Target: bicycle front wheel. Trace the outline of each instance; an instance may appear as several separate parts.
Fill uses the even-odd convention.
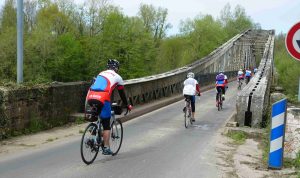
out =
[[[111,127],[110,145],[110,148],[113,153],[112,155],[114,156],[115,155],[119,152],[122,142],[123,138],[123,127],[121,122],[118,118],[117,120],[113,121]]]
[[[81,141],[81,157],[84,163],[88,165],[92,163],[96,158],[99,150],[99,146],[98,146],[95,138],[97,137],[97,125],[94,123],[90,123],[86,128],[83,134]]]

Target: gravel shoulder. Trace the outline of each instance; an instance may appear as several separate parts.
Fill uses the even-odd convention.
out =
[[[297,178],[297,174],[295,169],[270,170],[267,167],[262,161],[263,157],[263,152],[259,145],[260,145],[259,139],[254,139],[250,138],[246,139],[243,144],[236,144],[233,139],[229,138],[226,134],[227,132],[225,127],[222,132],[218,133],[215,140],[216,146],[217,166],[222,174],[221,178],[231,178],[235,177],[242,178],[277,178]]]
[[[74,125],[76,124],[69,124],[65,126],[59,127],[58,127],[37,133],[15,137],[1,141],[0,142],[0,159],[2,159],[6,157],[8,157],[17,153],[28,152],[43,148],[65,143],[80,138],[82,134],[80,132],[86,127],[87,123],[83,123],[85,124]]]

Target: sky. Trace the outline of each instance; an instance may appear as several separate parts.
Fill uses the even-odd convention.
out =
[[[199,14],[209,14],[215,17],[215,18],[219,17],[221,11],[228,2],[231,6],[232,11],[236,5],[240,5],[245,8],[247,15],[256,23],[260,23],[262,28],[267,30],[271,29],[275,29],[276,34],[283,33],[287,33],[288,31],[295,23],[300,21],[300,0],[113,0],[113,4],[120,6],[123,10],[124,13],[130,16],[133,16],[137,14],[139,7],[141,3],[154,5],[156,7],[162,7],[168,9],[168,21],[172,24],[173,28],[169,30],[168,34],[174,34],[179,33],[178,25],[180,24],[180,20],[184,20],[188,18],[192,19]]]
[[[138,12],[141,3],[146,4],[151,4],[156,7],[162,7],[168,9],[168,22],[172,24],[172,28],[166,33],[169,35],[174,35],[179,33],[179,27],[180,21],[188,18],[192,19],[200,14],[209,14],[217,18],[224,6],[228,3],[230,4],[233,10],[236,5],[240,5],[245,8],[247,15],[256,23],[260,23],[262,28],[267,30],[271,29],[275,29],[276,34],[283,33],[287,33],[288,31],[295,23],[300,21],[300,0],[110,0],[113,4],[119,6],[126,15],[131,16],[136,16]],[[5,1],[6,0],[0,0],[0,6],[2,7]],[[75,0],[75,2],[80,3],[84,2],[84,0]]]

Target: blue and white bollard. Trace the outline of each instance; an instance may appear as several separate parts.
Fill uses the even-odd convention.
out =
[[[269,162],[269,168],[281,169],[283,164],[284,143],[285,127],[286,119],[286,115],[287,99],[282,99],[272,105],[272,115],[271,128],[270,141]]]

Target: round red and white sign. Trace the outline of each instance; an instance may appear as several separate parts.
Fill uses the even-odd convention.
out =
[[[297,60],[300,61],[300,22],[298,22],[289,30],[286,36],[286,41],[285,39],[286,47],[291,56]]]

